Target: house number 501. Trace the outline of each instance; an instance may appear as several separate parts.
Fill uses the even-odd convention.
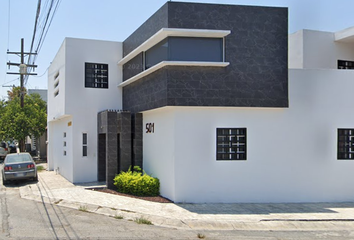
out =
[[[154,123],[146,123],[146,133],[154,133]]]

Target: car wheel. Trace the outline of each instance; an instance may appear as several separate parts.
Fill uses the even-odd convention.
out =
[[[38,175],[36,175],[33,179],[34,181],[38,181]]]
[[[7,181],[3,179],[2,178],[2,182],[4,186],[7,184]]]

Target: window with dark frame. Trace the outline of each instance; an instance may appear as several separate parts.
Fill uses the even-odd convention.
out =
[[[354,129],[338,129],[338,139],[337,158],[339,160],[350,160],[354,159]]]
[[[223,55],[224,43],[223,38],[208,38],[186,37],[168,37],[163,40],[154,46],[149,49],[145,53],[145,70],[163,61],[190,61],[213,62],[223,62]]]
[[[217,152],[216,156],[217,160],[247,160],[247,144],[246,140],[247,128],[217,128]]]
[[[83,156],[87,156],[87,133],[83,133]]]
[[[354,61],[340,60],[338,60],[338,69],[354,69]]]
[[[88,88],[108,88],[108,64],[96,63],[85,63],[85,87]]]

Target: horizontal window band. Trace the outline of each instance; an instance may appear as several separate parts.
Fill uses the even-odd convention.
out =
[[[122,65],[126,63],[142,52],[146,51],[167,37],[171,36],[184,37],[194,37],[217,38],[222,38],[230,34],[232,32],[229,30],[223,30],[201,29],[189,29],[169,28],[163,28],[139,46],[118,62],[119,65]]]

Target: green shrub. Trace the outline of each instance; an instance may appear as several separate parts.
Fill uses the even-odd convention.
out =
[[[118,192],[135,195],[136,196],[158,196],[159,194],[160,183],[158,178],[154,178],[150,176],[144,172],[139,167],[135,166],[131,172],[131,166],[127,172],[123,172],[123,171],[114,178],[114,184],[117,188]]]

